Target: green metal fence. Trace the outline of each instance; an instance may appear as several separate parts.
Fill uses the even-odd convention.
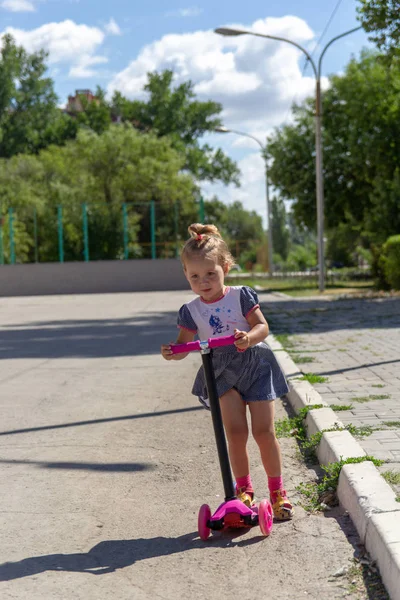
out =
[[[79,207],[72,208],[64,205],[44,209],[11,207],[2,212],[0,206],[0,265],[21,263],[56,262],[61,263],[72,260],[82,260],[86,262],[93,260],[149,258],[153,259],[179,256],[180,246],[186,235],[187,221],[186,215],[181,215],[181,208],[177,201],[167,206],[152,201],[147,203],[139,202],[128,202],[118,206],[103,204],[84,203]],[[200,197],[194,208],[193,216],[201,222],[205,221],[204,201]]]

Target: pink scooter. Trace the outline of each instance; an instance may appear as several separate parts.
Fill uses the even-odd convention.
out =
[[[220,530],[228,528],[253,527],[259,525],[263,535],[268,536],[272,530],[273,520],[272,508],[269,500],[262,500],[259,506],[248,507],[242,502],[236,498],[227,448],[215,378],[212,362],[212,348],[233,345],[236,340],[234,336],[226,336],[217,338],[210,338],[206,341],[196,341],[183,344],[177,344],[171,345],[171,350],[175,354],[197,351],[201,352],[212,417],[213,424],[219,459],[225,494],[225,500],[212,515],[208,504],[201,505],[198,517],[198,531],[201,539],[206,540],[209,536],[211,530]]]

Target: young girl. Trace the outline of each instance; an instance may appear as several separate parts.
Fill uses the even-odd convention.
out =
[[[260,309],[256,292],[247,286],[226,287],[223,279],[235,262],[215,225],[192,224],[189,228],[191,238],[186,242],[181,255],[184,271],[192,290],[198,297],[181,307],[178,318],[179,334],[176,343],[185,343],[193,340],[196,334],[201,340],[234,334],[236,339],[235,346],[219,348],[213,351],[213,362],[223,421],[228,443],[230,461],[236,481],[236,496],[249,506],[253,503],[254,493],[249,470],[249,458],[247,450],[248,430],[246,406],[250,409],[252,434],[259,447],[262,461],[267,475],[271,501],[275,518],[281,520],[291,519],[294,511],[283,487],[280,449],[274,430],[274,400],[288,393],[287,383],[273,353],[264,341],[269,332],[268,325]],[[209,409],[204,373],[201,367],[195,380],[192,392]],[[173,355],[170,345],[163,345],[160,350],[165,360],[182,360],[187,354]]]

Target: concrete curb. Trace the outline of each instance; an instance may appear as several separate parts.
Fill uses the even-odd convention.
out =
[[[395,493],[382,477],[372,462],[366,461],[361,463],[344,465],[340,474],[337,492],[340,503],[349,514],[365,547],[378,566],[384,584],[392,600],[400,600],[400,503],[396,502]],[[320,463],[324,465],[344,459],[366,456],[366,453],[349,431],[325,431],[344,427],[336,415],[315,389],[307,382],[298,380],[301,371],[276,339],[271,334],[267,340],[288,380],[290,390],[287,397],[293,409],[297,414],[302,408],[320,405],[324,408],[310,409],[306,418],[307,436],[323,431],[317,454]]]

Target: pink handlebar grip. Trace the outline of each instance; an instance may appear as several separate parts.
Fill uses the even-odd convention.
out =
[[[199,351],[200,349],[200,341],[198,340],[196,341],[190,342],[182,344],[171,344],[171,349],[173,354],[188,353],[188,352]]]
[[[236,339],[234,335],[230,335],[232,336],[224,336],[216,338],[210,338],[208,339],[209,347],[212,348],[222,347],[225,346],[232,345],[235,343]]]
[[[171,344],[171,349],[173,354],[187,353],[195,351],[199,351],[201,348],[201,343],[199,339],[195,341],[182,344]],[[233,345],[236,340],[235,335],[226,336],[215,338],[208,338],[208,344],[210,348],[214,348],[226,346]]]

